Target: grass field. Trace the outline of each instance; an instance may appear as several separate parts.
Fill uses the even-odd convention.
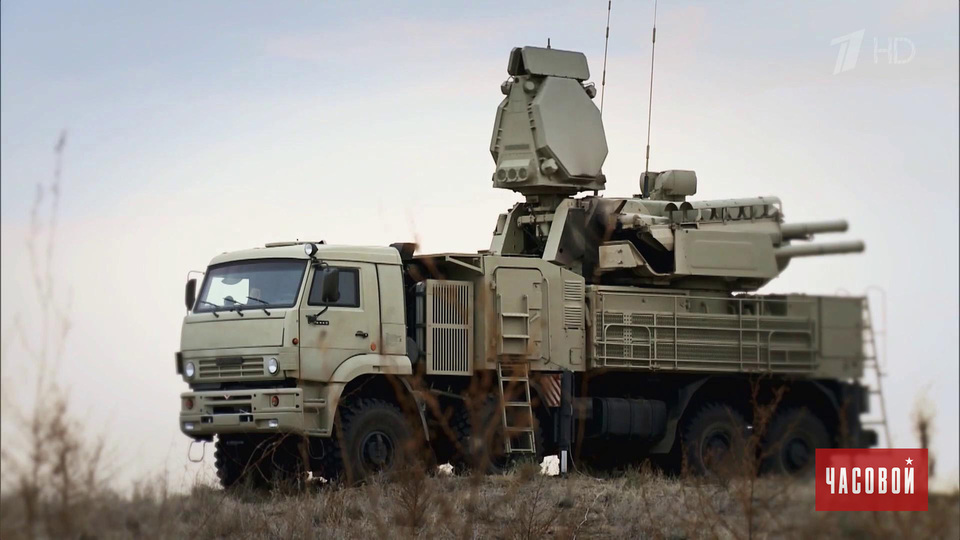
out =
[[[31,524],[22,498],[7,495],[0,502],[0,535],[5,539],[40,537],[100,538],[566,538],[908,538],[960,538],[960,496],[931,495],[929,512],[877,513],[815,513],[811,481],[794,482],[777,479],[706,481],[693,478],[671,478],[649,471],[631,470],[618,477],[600,478],[576,473],[564,478],[541,475],[537,467],[529,465],[500,476],[456,476],[410,471],[388,481],[380,478],[361,487],[347,488],[312,482],[303,488],[267,493],[240,489],[229,493],[206,484],[196,485],[188,494],[167,494],[161,483],[143,484],[126,497],[107,490],[94,493],[76,489],[70,501],[47,500],[32,510]]]

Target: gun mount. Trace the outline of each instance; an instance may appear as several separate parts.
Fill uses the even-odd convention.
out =
[[[587,283],[679,287],[733,291],[753,291],[778,276],[793,257],[862,252],[863,242],[797,245],[791,242],[811,240],[815,234],[845,232],[848,226],[845,220],[805,223],[784,223],[781,201],[775,197],[688,201],[697,191],[697,173],[687,170],[669,170],[645,174],[641,195],[624,198],[597,196],[607,183],[601,168],[608,152],[600,112],[591,100],[596,91],[589,79],[586,57],[581,53],[523,46],[512,50],[508,65],[509,78],[500,87],[506,97],[498,108],[490,148],[497,165],[492,177],[494,187],[515,190],[526,198],[498,219],[490,249],[492,254],[538,256],[584,275]],[[575,199],[575,194],[591,190],[595,194]]]

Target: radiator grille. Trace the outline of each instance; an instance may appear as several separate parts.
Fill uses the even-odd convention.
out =
[[[426,361],[428,374],[470,374],[472,367],[473,339],[473,315],[472,308],[473,286],[472,282],[454,281],[426,280],[426,310],[425,318],[426,342]]]
[[[241,363],[230,363],[222,365],[217,365],[217,358],[201,359],[197,361],[198,373],[198,379],[237,379],[257,377],[262,377],[265,375],[264,368],[264,361],[263,357],[248,357],[243,359]]]

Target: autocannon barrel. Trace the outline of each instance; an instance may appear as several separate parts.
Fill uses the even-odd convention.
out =
[[[848,228],[847,220],[841,220],[799,223],[788,223],[781,225],[781,232],[782,236],[784,240],[804,238],[816,233],[845,232]]]
[[[784,246],[775,249],[775,254],[778,259],[787,259],[796,257],[826,255],[831,254],[860,253],[864,251],[866,245],[861,241],[848,241],[844,242]]]

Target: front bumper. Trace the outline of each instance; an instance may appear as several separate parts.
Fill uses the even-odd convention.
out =
[[[209,439],[216,434],[241,433],[260,433],[303,432],[311,431],[314,426],[308,425],[304,415],[304,391],[299,388],[266,388],[243,390],[186,392],[181,394],[180,431],[193,439]],[[187,408],[188,402],[192,402],[192,406]],[[273,405],[275,397],[278,405]]]

